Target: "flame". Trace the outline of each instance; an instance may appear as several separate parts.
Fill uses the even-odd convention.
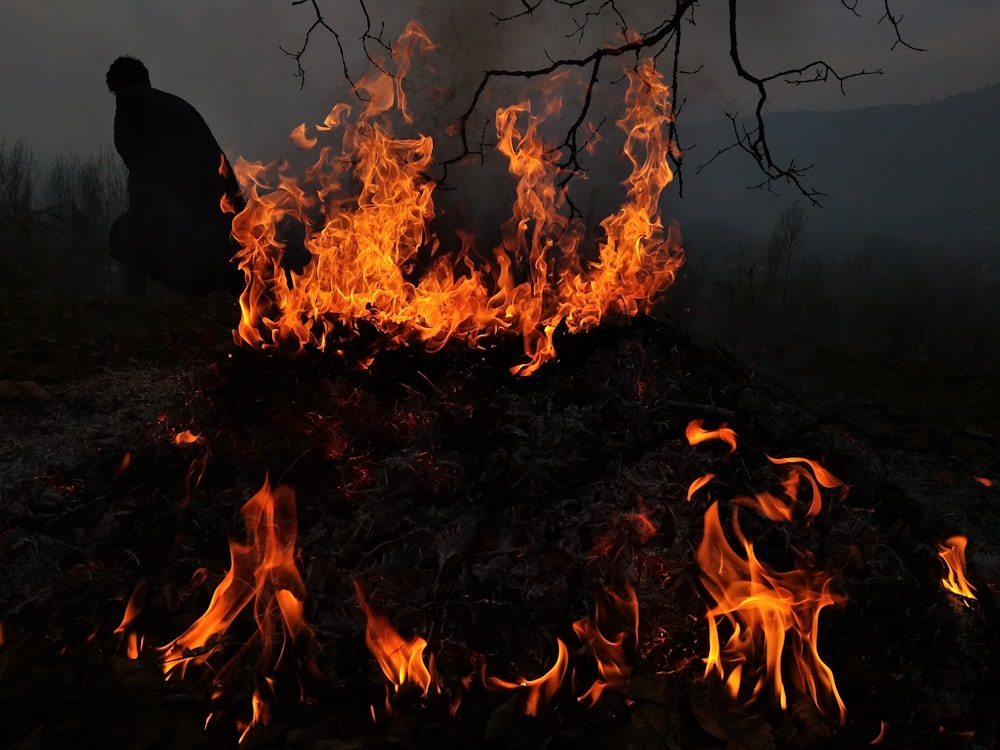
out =
[[[200,444],[204,443],[204,439],[201,435],[190,430],[185,430],[178,433],[174,436],[174,441],[175,445]]]
[[[128,600],[123,618],[121,622],[114,631],[114,634],[126,640],[126,654],[131,659],[137,659],[141,652],[141,641],[137,635],[132,629],[132,624],[141,611],[145,601],[148,587],[145,579],[140,579],[135,586]]]
[[[562,639],[557,639],[558,654],[555,663],[546,673],[539,677],[531,680],[523,678],[516,682],[509,682],[493,676],[482,675],[483,682],[488,689],[497,690],[515,690],[522,689],[526,691],[524,712],[530,716],[536,716],[540,705],[545,705],[552,699],[562,684],[568,665],[568,650]]]
[[[800,500],[800,489],[804,486],[808,491],[809,505],[805,512],[806,517],[817,516],[822,508],[822,498],[820,487],[831,489],[842,487],[846,493],[846,487],[843,482],[833,475],[817,462],[810,459],[798,457],[778,458],[767,456],[768,460],[777,465],[789,465],[788,471],[781,483],[783,490],[783,496],[778,496],[766,491],[760,492],[753,496],[742,496],[734,498],[733,503],[755,510],[770,520],[785,522],[792,521]],[[804,464],[808,469],[798,464]]]
[[[991,488],[995,485],[994,481],[986,477],[974,476],[973,479],[984,487]]]
[[[162,648],[161,663],[168,680],[176,671],[183,677],[189,664],[202,664],[220,648],[218,641],[243,609],[252,602],[258,635],[262,644],[261,663],[267,669],[277,668],[288,635],[296,643],[314,640],[313,632],[301,615],[305,589],[294,559],[297,524],[294,493],[290,488],[280,485],[272,489],[266,477],[263,487],[240,508],[250,537],[248,545],[230,541],[231,567],[214,592],[206,612],[180,636]],[[280,632],[281,650],[276,658],[272,658],[273,649]]]
[[[824,607],[841,602],[843,598],[829,592],[830,575],[803,568],[781,573],[774,571],[756,558],[752,545],[742,533],[734,510],[733,528],[747,555],[745,560],[729,544],[724,535],[716,502],[705,512],[704,535],[696,553],[704,586],[715,603],[706,614],[709,625],[709,653],[706,663],[706,676],[715,671],[734,698],[749,691],[749,700],[755,700],[769,683],[781,708],[786,708],[786,694],[782,669],[783,652],[791,651],[791,678],[795,687],[809,694],[820,711],[832,700],[837,705],[841,724],[846,720],[846,709],[838,693],[832,671],[819,656],[817,645],[819,614]],[[724,618],[732,626],[732,636],[721,646],[718,625]]]
[[[131,451],[126,451],[114,475],[117,480],[125,476],[131,466],[132,456]]]
[[[887,722],[881,719],[879,732],[875,739],[868,743],[873,746],[880,744],[884,740],[888,726]]]
[[[685,431],[685,435],[691,447],[710,440],[720,440],[726,443],[730,446],[730,453],[734,453],[737,447],[736,437],[736,433],[724,423],[718,429],[712,430],[707,430],[703,428],[704,421],[700,419],[695,419],[690,422]]]
[[[236,170],[249,195],[248,206],[234,220],[233,233],[243,249],[235,256],[248,281],[241,297],[241,320],[233,337],[251,346],[332,349],[355,334],[360,320],[374,325],[392,346],[419,342],[433,352],[454,339],[479,348],[484,337],[506,333],[520,335],[528,360],[511,371],[526,376],[556,355],[552,336],[561,324],[573,333],[590,328],[609,315],[647,313],[656,297],[672,284],[684,258],[676,230],[662,226],[658,200],[672,177],[668,159],[677,152],[668,135],[672,116],[668,88],[649,60],[628,71],[625,115],[616,124],[625,134],[624,153],[631,165],[625,205],[601,222],[605,237],[597,248],[584,250],[585,226],[570,212],[563,172],[539,132],[542,121],[560,108],[559,96],[547,95],[547,106],[536,115],[529,101],[498,109],[495,119],[499,150],[507,159],[517,190],[512,214],[502,227],[502,242],[492,249],[492,262],[473,261],[491,254],[475,251],[470,233],[459,231],[463,246],[455,256],[440,252],[440,240],[428,226],[435,213],[432,181],[426,176],[433,159],[430,137],[396,138],[388,127],[393,111],[412,122],[402,84],[413,54],[433,48],[433,42],[413,23],[394,48],[392,61],[383,61],[356,86],[369,104],[356,118],[347,104],[337,104],[315,130],[325,138],[335,130],[343,130],[339,151],[325,144],[300,182],[286,163],[277,167],[238,161]],[[304,248],[294,248],[286,230],[289,220],[305,227]],[[294,131],[297,144],[310,147],[304,124]],[[302,263],[291,263],[284,254],[299,253]],[[418,253],[425,270],[416,276]]]
[[[686,497],[689,503],[696,492],[713,480],[717,476],[713,473],[708,473],[694,480],[690,485]]]
[[[946,590],[970,600],[976,599],[973,588],[966,578],[966,568],[965,551],[967,544],[967,537],[960,535],[949,537],[943,544],[938,544],[938,554],[946,564],[948,571],[947,577],[940,580]]]
[[[261,724],[265,725],[269,723],[271,719],[270,707],[268,703],[261,694],[260,688],[256,688],[251,698],[252,717],[250,721],[243,729],[238,740],[238,745],[242,743],[250,731],[253,727]],[[265,678],[269,688],[273,689],[274,684],[272,678]],[[241,721],[238,725],[242,725]]]
[[[202,456],[192,459],[185,477],[184,488],[184,496],[179,504],[181,510],[189,504],[193,494],[199,486],[211,457],[211,451],[207,441],[203,436],[190,430],[185,430],[174,435],[174,443],[179,446],[186,445],[195,445],[204,446],[204,452]]]
[[[638,643],[638,600],[633,587],[626,582],[626,592],[624,596],[612,591],[607,592],[610,607],[603,613],[599,605],[595,605],[595,612],[592,617],[579,620],[573,624],[574,631],[580,640],[588,647],[596,662],[599,676],[578,700],[594,705],[605,689],[620,689],[625,685],[632,671],[624,647],[625,636],[630,632]],[[611,638],[603,634],[600,622],[605,619],[628,620],[629,630],[618,630]]]
[[[385,675],[397,691],[407,684],[412,683],[420,687],[423,697],[427,696],[431,690],[441,692],[432,655],[425,666],[422,657],[428,643],[418,635],[408,641],[402,638],[392,625],[388,617],[375,613],[370,607],[360,584],[355,580],[355,588],[359,603],[366,617],[366,644]]]

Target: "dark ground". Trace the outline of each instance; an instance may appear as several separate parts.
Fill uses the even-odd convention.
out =
[[[559,341],[560,358],[525,381],[506,373],[520,358],[516,341],[486,352],[382,351],[367,372],[320,353],[291,360],[237,348],[230,342],[236,307],[224,298],[192,303],[175,298],[87,300],[8,296],[0,300],[0,707],[0,747],[61,749],[89,739],[107,748],[234,747],[259,671],[248,612],[232,624],[221,653],[180,681],[163,682],[154,647],[174,639],[200,615],[229,564],[228,538],[244,539],[239,507],[269,477],[294,488],[298,501],[300,566],[307,590],[306,618],[316,633],[324,679],[311,679],[288,658],[276,675],[273,721],[250,732],[242,747],[363,748],[752,748],[867,747],[886,721],[885,747],[997,747],[996,691],[1000,662],[1000,493],[973,478],[1000,480],[1000,389],[995,378],[971,376],[953,362],[917,364],[835,354],[741,358],[693,345],[668,325],[640,319]],[[851,486],[846,500],[832,494],[814,525],[778,525],[741,510],[741,521],[759,556],[780,570],[790,567],[790,547],[811,552],[847,601],[822,613],[819,650],[833,670],[849,712],[845,727],[828,720],[799,695],[784,713],[763,698],[741,709],[701,676],[707,647],[706,600],[694,558],[707,501],[684,502],[687,485],[707,470],[719,473],[713,496],[722,500],[774,483],[777,474],[763,454],[815,458]],[[588,685],[594,669],[570,628],[608,587],[620,592],[626,579],[635,584],[640,608],[638,643],[628,643],[635,669],[627,693],[609,693],[593,708],[584,708],[569,685],[536,718],[521,715],[520,697],[459,684],[480,665],[506,679],[541,674],[554,660],[556,637],[567,642],[580,684]],[[426,636],[447,690],[440,700],[400,693],[387,716],[383,679],[367,650],[353,580],[361,581],[402,633]],[[969,576],[980,598],[969,606],[943,591],[936,544],[955,532],[969,536]],[[142,579],[149,595],[134,628],[146,638],[142,657],[130,661],[114,633],[131,590]],[[694,418],[731,424],[741,447],[730,460],[722,445],[687,446],[683,428]],[[204,446],[175,446],[172,437],[186,428],[204,435],[211,453],[204,479],[185,504],[185,476]],[[651,537],[634,521],[640,512],[656,527]],[[447,709],[458,693],[464,697],[453,719]]]

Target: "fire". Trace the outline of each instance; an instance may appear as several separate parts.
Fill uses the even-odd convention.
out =
[[[822,508],[822,497],[820,487],[827,489],[842,488],[846,492],[845,484],[814,460],[799,457],[775,458],[768,456],[768,460],[777,465],[788,465],[788,470],[781,484],[783,492],[780,496],[764,491],[751,496],[742,496],[734,498],[733,503],[755,510],[770,520],[788,522],[795,518],[797,508],[801,507],[800,500],[801,489],[805,487],[809,504],[804,512],[805,516],[810,517],[818,515]]]
[[[843,598],[829,592],[830,575],[803,568],[782,573],[774,571],[756,558],[752,545],[742,533],[734,510],[733,529],[746,554],[746,560],[730,546],[722,530],[717,501],[705,512],[704,535],[696,553],[704,586],[715,603],[706,614],[709,625],[709,653],[706,663],[706,676],[715,672],[735,699],[749,694],[748,700],[755,700],[769,684],[781,708],[787,705],[782,663],[785,650],[790,651],[791,679],[795,687],[809,694],[820,710],[835,701],[842,724],[846,718],[846,709],[837,689],[832,671],[819,655],[817,644],[819,615],[824,607],[841,602]],[[730,624],[733,633],[725,644],[720,644],[719,623],[724,620]]]
[[[703,427],[704,421],[700,419],[695,419],[690,422],[687,427],[685,432],[685,436],[691,447],[710,440],[720,440],[726,443],[730,446],[730,453],[735,452],[737,446],[736,433],[724,423],[718,429],[712,430],[707,430]]]
[[[546,673],[536,679],[527,679],[523,678],[516,682],[509,682],[493,676],[482,675],[482,679],[486,687],[493,690],[522,690],[526,691],[524,712],[530,716],[536,716],[540,706],[550,702],[563,683],[568,664],[568,650],[562,639],[557,639],[558,654],[555,663]]]
[[[272,487],[266,478],[263,486],[241,509],[249,537],[248,545],[230,541],[231,567],[213,594],[206,612],[180,636],[162,648],[161,663],[168,679],[176,673],[183,677],[189,664],[202,664],[220,648],[219,640],[243,609],[252,602],[258,637],[262,645],[261,662],[264,669],[275,669],[278,665],[289,637],[293,644],[314,641],[313,633],[301,614],[305,588],[294,560],[297,525],[294,491],[285,486]],[[273,658],[274,646],[280,640],[282,644],[277,656]]]
[[[587,700],[592,706],[599,700],[604,690],[623,688],[631,673],[631,669],[624,646],[625,636],[631,634],[634,639],[633,643],[638,643],[638,601],[633,587],[627,584],[624,596],[611,591],[607,592],[609,605],[604,611],[597,605],[593,616],[575,622],[572,627],[577,636],[588,648],[596,661],[599,677],[578,700]],[[610,623],[602,622],[607,620],[618,622],[627,621],[629,625],[627,630],[618,629],[611,637],[604,635]]]
[[[190,445],[203,446],[205,452],[200,456],[193,458],[185,477],[184,488],[184,496],[179,504],[181,510],[189,504],[193,494],[199,486],[211,457],[211,450],[206,439],[201,435],[190,430],[185,430],[174,435],[174,444],[180,446],[186,446]]]
[[[689,487],[686,498],[689,503],[695,494],[701,489],[713,480],[717,476],[713,473],[708,473],[694,480]]]
[[[251,699],[252,714],[251,719],[242,730],[237,744],[242,744],[242,743],[250,731],[253,727],[262,724],[267,725],[270,721],[271,717],[269,705],[262,695],[259,688],[255,689]],[[270,678],[264,678],[269,688],[273,689],[273,680]]]
[[[234,236],[243,247],[236,257],[247,278],[236,340],[261,347],[331,347],[355,334],[361,320],[374,325],[392,346],[418,342],[435,351],[454,339],[478,348],[484,338],[504,333],[520,335],[528,360],[511,371],[527,376],[556,355],[552,336],[561,324],[574,333],[596,325],[609,315],[647,313],[656,297],[672,284],[684,257],[675,228],[664,228],[659,211],[660,195],[673,176],[667,159],[677,152],[668,135],[672,115],[668,88],[649,60],[628,71],[625,115],[616,124],[625,134],[624,153],[632,166],[624,206],[600,223],[605,236],[597,249],[584,248],[585,227],[570,211],[562,170],[554,163],[553,150],[538,134],[542,121],[561,106],[557,95],[548,95],[548,107],[536,115],[529,101],[496,110],[497,150],[507,158],[517,192],[512,214],[502,227],[502,242],[492,250],[492,263],[473,261],[491,254],[476,252],[468,233],[462,232],[463,248],[455,257],[445,254],[428,224],[435,215],[432,181],[426,176],[433,160],[433,142],[426,134],[406,139],[393,136],[388,125],[394,110],[410,123],[402,82],[413,54],[434,46],[418,25],[410,24],[395,47],[392,65],[386,60],[357,83],[369,102],[355,119],[348,104],[337,104],[316,130],[324,139],[335,130],[343,130],[339,151],[325,144],[301,183],[285,164],[276,168],[239,161],[235,170],[250,193],[247,208],[234,219]],[[283,228],[291,220],[306,227],[304,246],[310,260],[300,269],[286,270],[281,261],[290,240]],[[302,125],[293,132],[295,144],[308,149],[317,144]],[[420,275],[415,273],[419,254],[426,267]]]
[[[966,578],[966,568],[965,551],[967,544],[967,537],[960,535],[949,537],[943,544],[938,544],[938,554],[945,563],[948,570],[947,577],[941,579],[942,584],[946,590],[970,600],[976,599],[973,588]]]
[[[388,617],[375,613],[369,605],[361,585],[355,580],[355,588],[359,603],[366,617],[366,644],[382,670],[385,676],[397,691],[411,683],[417,685],[425,698],[431,691],[441,692],[432,655],[429,659],[428,664],[424,665],[423,654],[427,645],[427,641],[417,635],[408,642],[394,629]]]
[[[132,628],[132,624],[141,611],[145,601],[147,590],[147,582],[142,578],[134,588],[127,603],[123,619],[113,633],[126,641],[126,654],[131,659],[137,659],[141,652],[141,641]]]

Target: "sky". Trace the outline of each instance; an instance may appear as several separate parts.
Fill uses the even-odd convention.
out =
[[[316,35],[303,62],[309,73],[301,88],[294,61],[279,48],[298,49],[314,17],[310,3],[294,6],[290,0],[177,0],[139,3],[134,0],[0,0],[0,137],[10,143],[20,138],[43,160],[66,153],[85,156],[111,146],[114,103],[103,78],[112,59],[128,53],[146,62],[154,86],[186,98],[200,111],[231,158],[270,162],[292,150],[287,134],[299,123],[319,123],[335,102],[354,101],[344,83],[339,57],[330,34]],[[844,71],[882,69],[882,75],[850,81],[844,97],[835,85],[780,88],[772,100],[773,110],[853,108],[901,102],[923,103],[1000,81],[1000,3],[996,0],[892,0],[908,42],[928,51],[890,50],[894,36],[886,23],[877,26],[883,0],[859,0],[857,19],[836,0],[752,0],[740,19],[745,62],[764,74],[820,56]],[[546,55],[578,52],[578,40],[566,37],[573,21],[551,2],[533,16],[497,26],[489,13],[506,14],[521,7],[519,0],[367,0],[373,22],[385,21],[385,38],[394,38],[411,19],[421,22],[439,46],[414,74],[436,97],[418,97],[417,117],[453,119],[484,67],[543,66]],[[700,71],[686,78],[687,116],[696,120],[720,118],[724,111],[750,112],[753,93],[733,78],[719,32],[724,2],[705,0],[685,35],[686,67]],[[365,20],[352,0],[317,0],[340,32],[355,75],[362,71],[359,41]],[[655,18],[656,1],[618,0],[636,26]],[[592,23],[582,46],[597,44],[603,36]],[[498,90],[494,102],[517,93]]]

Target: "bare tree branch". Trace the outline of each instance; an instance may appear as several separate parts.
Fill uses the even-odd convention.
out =
[[[883,0],[884,14],[877,23],[880,24],[884,21],[888,20],[894,31],[896,38],[890,49],[894,50],[897,46],[901,45],[914,51],[925,51],[924,49],[914,46],[903,39],[899,25],[902,20],[902,16],[895,16],[892,11],[890,5],[890,0]]]
[[[651,31],[635,34],[615,0],[548,0],[550,4],[569,9],[583,8],[583,17],[569,17],[572,26],[564,38],[576,38],[582,43],[587,28],[600,16],[612,14],[622,41],[597,47],[577,56],[550,57],[546,52],[547,65],[522,69],[495,68],[483,71],[452,131],[459,142],[455,153],[439,162],[438,184],[447,182],[449,168],[473,154],[482,159],[489,119],[485,117],[477,145],[470,141],[471,121],[490,88],[500,80],[545,78],[569,68],[586,71],[587,79],[579,105],[567,114],[568,123],[561,142],[547,151],[554,165],[566,171],[559,185],[565,187],[574,176],[586,171],[581,152],[593,140],[602,123],[592,127],[588,121],[606,59],[630,55],[658,59],[669,51],[672,68],[671,79],[675,118],[670,122],[670,138],[677,144],[680,135],[675,120],[685,101],[680,95],[683,77],[689,74],[682,66],[682,31],[684,23],[695,25],[695,12],[700,0],[674,0]],[[741,124],[736,114],[727,114],[733,128],[734,140],[696,168],[699,172],[725,153],[738,149],[752,158],[765,179],[756,187],[770,189],[773,181],[790,183],[815,205],[822,194],[803,180],[809,166],[801,167],[793,160],[780,165],[773,156],[767,136],[765,110],[770,86],[777,82],[798,86],[835,80],[842,94],[846,94],[845,82],[853,78],[882,74],[880,69],[841,73],[823,58],[765,75],[748,70],[742,58],[737,13],[740,0],[728,0],[728,31],[729,55],[735,76],[756,88],[757,98],[750,124]],[[314,32],[322,29],[332,34],[337,44],[345,76],[357,93],[357,86],[351,74],[340,34],[325,21],[317,0],[292,0],[292,5],[310,4],[316,16],[297,52],[283,51],[297,62],[296,76],[304,83],[305,70],[302,61]],[[375,33],[365,0],[357,0],[367,24],[359,40],[368,60],[381,69],[381,63],[369,45],[376,45],[391,53],[391,46],[383,39],[384,25]],[[876,25],[888,20],[895,38],[890,49],[900,46],[917,51],[921,49],[904,40],[900,26],[903,18],[892,13],[891,0],[882,0],[883,14]],[[547,0],[519,0],[521,8],[506,15],[490,13],[495,25],[533,16]],[[683,193],[683,148],[679,154],[670,156]],[[859,0],[840,0],[841,6],[860,18]]]

